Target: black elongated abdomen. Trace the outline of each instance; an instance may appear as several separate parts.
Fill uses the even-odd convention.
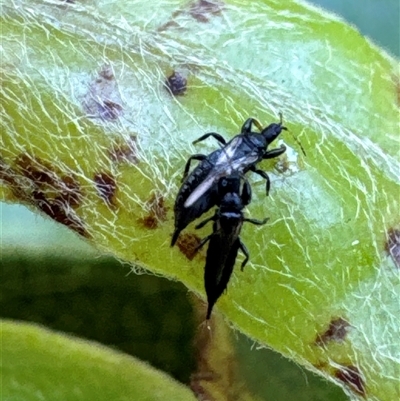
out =
[[[210,240],[209,246],[207,252],[207,256],[204,274],[205,289],[206,291],[208,304],[207,319],[209,319],[211,315],[212,309],[216,302],[226,289],[234,268],[235,263],[239,248],[239,239],[234,240],[233,244],[228,242],[222,237],[215,233]]]

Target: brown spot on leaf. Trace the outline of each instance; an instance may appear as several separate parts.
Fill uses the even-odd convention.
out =
[[[18,157],[16,163],[18,165],[22,174],[34,184],[34,190],[42,192],[46,194],[46,196],[72,207],[78,207],[82,198],[79,183],[72,175],[62,175],[60,171],[54,166],[49,163],[37,158],[32,157],[26,154],[23,154]]]
[[[59,179],[55,172],[52,171],[53,167],[49,164],[37,159],[31,157],[25,154],[23,154],[17,159],[17,163],[20,168],[23,175],[27,178],[33,181],[38,185],[47,184],[54,186]]]
[[[200,237],[194,234],[181,234],[177,242],[177,245],[179,249],[189,260],[193,260],[193,259],[197,253],[197,247],[200,245],[201,241]]]
[[[22,154],[16,160],[17,169],[5,169],[5,174],[15,196],[20,200],[32,204],[56,221],[67,226],[83,236],[89,237],[83,223],[76,213],[73,209],[80,205],[82,198],[79,182],[71,175],[63,175],[55,166],[36,157],[33,157],[27,154]]]
[[[66,203],[56,199],[47,198],[43,192],[38,191],[34,191],[32,195],[33,203],[43,212],[56,221],[67,226],[79,234],[85,237],[89,237],[89,236],[81,220],[72,209],[68,208]]]
[[[350,365],[351,366],[346,366],[341,369],[337,370],[335,374],[336,378],[346,384],[348,388],[357,393],[365,397],[365,383],[361,373],[357,367]]]
[[[340,342],[344,341],[347,334],[351,326],[345,319],[340,317],[331,320],[329,327],[324,333],[318,334],[315,343],[318,345],[322,345],[326,344],[331,341]]]
[[[173,13],[171,19],[167,22],[158,28],[158,31],[163,31],[172,27],[180,27],[179,23],[177,22],[177,18],[182,15],[189,15],[194,18],[198,21],[204,23],[209,22],[212,16],[221,14],[222,10],[224,6],[224,2],[217,0],[197,0],[189,4],[189,9],[186,4],[183,8],[179,9]]]
[[[147,202],[147,207],[149,211],[148,215],[138,221],[145,227],[151,229],[156,229],[160,221],[165,221],[168,209],[165,204],[165,199],[161,194],[157,193],[153,193],[151,197]]]
[[[111,160],[118,162],[128,162],[136,164],[140,161],[137,156],[137,136],[132,135],[124,142],[115,144],[110,152],[110,156]]]
[[[119,94],[117,85],[113,71],[110,65],[106,65],[101,68],[93,82],[89,85],[89,89],[83,100],[83,106],[90,117],[95,117],[107,120],[116,120],[122,113],[123,109],[121,105],[122,101]]]
[[[393,260],[395,264],[399,269],[400,267],[400,230],[394,228],[390,228],[388,231],[387,236],[387,241],[385,245],[386,250]]]
[[[165,83],[170,92],[171,93],[176,96],[182,95],[186,92],[187,88],[187,79],[177,71],[174,71],[167,79]]]
[[[80,204],[82,197],[78,181],[70,176],[61,177],[61,181],[60,185],[59,194],[56,199],[69,205],[72,207],[76,207]]]
[[[214,15],[219,15],[223,8],[224,4],[222,1],[214,0],[215,1],[209,0],[198,0],[191,4],[190,7],[189,12],[191,16],[200,22],[208,22],[210,18]]]
[[[99,72],[99,76],[107,80],[112,80],[115,78],[114,73],[110,65],[104,65],[100,70]],[[99,80],[100,82],[102,81],[100,80]]]
[[[109,173],[105,172],[95,174],[94,179],[95,184],[99,194],[107,204],[111,206],[115,206],[115,196],[117,185],[114,177]]]
[[[121,113],[123,109],[121,105],[117,103],[110,100],[102,100],[104,101],[98,103],[98,108],[100,115],[101,118],[108,120],[113,120],[117,118]]]

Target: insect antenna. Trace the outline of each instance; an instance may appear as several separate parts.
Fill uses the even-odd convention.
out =
[[[287,131],[289,131],[292,137],[301,149],[305,157],[306,156],[307,156],[305,151],[301,143],[295,135],[290,131],[286,128]],[[280,123],[282,126],[283,122],[283,116],[282,112],[279,112],[280,119]]]
[[[307,156],[305,151],[301,143],[296,136],[289,131],[292,137],[299,146],[301,149],[305,157],[306,156]]]

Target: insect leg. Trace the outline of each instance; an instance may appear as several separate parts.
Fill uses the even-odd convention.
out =
[[[256,169],[253,165],[250,169],[250,170],[259,175],[266,180],[266,193],[267,197],[269,195],[270,185],[270,179],[266,172],[265,172],[262,170]]]
[[[251,187],[247,180],[245,179],[242,190],[241,197],[243,205],[246,206],[250,204],[252,196]]]
[[[268,151],[263,155],[263,159],[269,159],[277,157],[284,153],[286,150],[286,146],[284,145],[282,145],[278,148],[276,148]]]
[[[182,181],[185,179],[188,174],[192,160],[196,160],[201,161],[206,159],[207,157],[206,155],[200,154],[196,154],[189,157],[189,158],[186,163],[184,172],[183,176]]]
[[[220,134],[211,132],[213,133],[207,133],[202,136],[196,140],[191,143],[194,144],[195,144],[206,139],[211,136],[216,139],[216,140],[224,145],[226,145],[226,141],[225,140]]]
[[[243,253],[245,256],[245,258],[241,265],[241,271],[243,271],[245,266],[249,259],[249,253],[246,247],[243,243],[240,238],[238,238],[239,244],[239,248]]]
[[[194,227],[197,229],[199,229],[205,226],[208,222],[213,221],[216,219],[215,215],[211,217],[206,219]]]
[[[199,245],[195,248],[195,252],[196,252],[204,246],[211,238],[213,234],[210,234],[210,235],[202,239]]]
[[[245,218],[242,220],[245,222],[253,223],[251,224],[258,225],[262,225],[266,224],[269,219],[270,218],[266,218],[262,220],[253,219]]]
[[[262,126],[257,120],[253,118],[250,118],[246,120],[241,129],[241,134],[249,134],[251,133],[251,129],[253,124],[261,131],[263,130]]]

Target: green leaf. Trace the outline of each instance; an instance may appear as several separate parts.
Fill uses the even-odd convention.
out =
[[[275,165],[271,162],[259,165],[273,178],[271,196],[266,200],[263,183],[253,181],[254,197],[247,214],[255,218],[270,217],[269,227],[243,227],[242,237],[250,251],[252,264],[233,275],[228,292],[217,304],[236,328],[258,341],[341,384],[354,396],[387,401],[394,399],[398,387],[397,330],[399,276],[395,266],[398,244],[399,79],[397,62],[337,18],[297,1],[259,1],[245,7],[241,2],[156,2],[98,2],[95,7],[77,4],[20,1],[19,7],[3,6],[2,120],[1,171],[4,200],[30,204],[81,234],[99,248],[165,276],[179,280],[196,293],[204,294],[202,278],[203,257],[188,260],[182,247],[169,249],[173,220],[172,208],[184,164],[190,153],[215,150],[214,143],[192,148],[190,142],[205,132],[215,131],[231,138],[250,115],[267,124],[283,112],[286,126],[300,140],[308,155],[304,157],[290,134],[283,137],[289,153]],[[188,77],[186,96],[171,97],[163,83],[173,69]],[[185,233],[195,233],[190,226]],[[206,228],[197,235],[207,234]]]
[[[50,331],[35,325],[3,320],[1,324],[2,364],[2,399],[7,400],[49,400],[53,401],[86,400],[127,400],[150,401],[170,399],[179,400],[195,400],[190,390],[165,374],[130,356],[115,351],[93,342],[85,341]]]

